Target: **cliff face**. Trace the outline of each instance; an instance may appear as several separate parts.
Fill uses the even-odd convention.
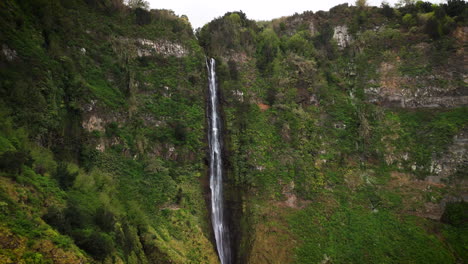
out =
[[[382,8],[337,6],[328,12],[306,13],[255,24],[242,13],[230,13],[206,25],[198,33],[198,38],[208,54],[217,58],[227,131],[228,184],[234,193],[229,197],[238,224],[232,228],[238,233],[238,258],[244,263],[374,263],[387,261],[425,263],[456,263],[467,256],[457,248],[464,243],[453,233],[462,232],[460,226],[447,220],[447,215],[458,214],[446,207],[466,208],[466,166],[467,160],[464,136],[467,124],[466,64],[462,55],[466,39],[466,3],[454,13],[447,5],[435,6],[409,5],[396,10],[387,6]],[[438,24],[439,31],[434,32],[433,24]]]

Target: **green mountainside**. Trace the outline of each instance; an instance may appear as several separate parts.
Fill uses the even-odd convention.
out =
[[[466,1],[454,0],[438,5],[425,2],[410,3],[394,8],[384,4],[380,7],[339,5],[326,12],[309,12],[262,22],[249,20],[244,12],[229,12],[194,32],[187,18],[166,10],[148,10],[143,7],[129,7],[116,0],[3,0],[0,6],[0,263],[219,263],[210,223],[206,124],[207,57],[216,58],[224,124],[225,196],[236,263],[464,263],[468,261],[468,153],[468,95],[465,57],[468,10]]]

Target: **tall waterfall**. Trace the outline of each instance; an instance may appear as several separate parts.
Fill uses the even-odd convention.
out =
[[[227,226],[223,214],[224,210],[223,187],[223,171],[221,147],[221,122],[219,112],[219,107],[217,87],[215,67],[215,60],[211,59],[207,64],[209,75],[209,94],[210,98],[209,113],[209,131],[208,135],[210,152],[210,179],[211,199],[212,223],[218,252],[221,264],[231,264],[230,240]]]

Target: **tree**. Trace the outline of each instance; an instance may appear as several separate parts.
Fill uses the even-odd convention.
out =
[[[468,2],[467,4],[464,0],[448,0],[447,3],[442,5],[448,15],[452,17],[463,15],[464,12],[466,15],[466,11],[465,11],[468,6]]]
[[[144,0],[126,0],[126,5],[133,9],[137,9],[138,8],[142,9],[149,10],[149,2],[148,2]]]
[[[400,0],[394,5],[399,8],[400,7],[414,5],[416,1],[417,0]]]
[[[394,15],[394,11],[392,7],[387,3],[389,2],[382,2],[381,7],[381,12],[384,16],[388,18],[392,18]]]
[[[136,23],[141,26],[143,25],[147,25],[151,23],[151,14],[148,10],[143,8],[137,7],[135,10],[136,19]]]
[[[368,5],[367,0],[356,0],[356,2],[355,3],[357,7],[362,8],[367,7]]]
[[[25,165],[31,167],[33,162],[33,160],[31,156],[29,151],[6,151],[0,155],[0,170],[3,170],[10,173],[17,174],[21,173],[22,171],[22,166]]]
[[[73,184],[78,174],[78,172],[70,172],[68,171],[68,167],[66,163],[60,163],[57,167],[56,171],[53,175],[53,176],[58,182],[61,188],[65,190],[68,189],[73,186]]]
[[[264,74],[267,70],[271,70],[269,66],[277,56],[279,50],[280,40],[276,34],[272,29],[265,29],[259,36],[259,40],[257,48],[257,66]]]

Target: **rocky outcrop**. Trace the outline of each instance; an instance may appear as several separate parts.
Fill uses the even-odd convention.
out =
[[[440,72],[437,74],[431,74],[423,76],[408,76],[402,75],[398,70],[400,62],[398,57],[395,62],[382,62],[378,70],[380,77],[378,81],[374,80],[369,81],[369,87],[364,89],[367,101],[373,103],[390,107],[413,108],[448,108],[468,105],[468,90],[463,87],[458,86],[453,73],[449,72]]]
[[[141,39],[136,39],[138,57],[152,56],[156,53],[161,55],[168,56],[184,57],[184,56],[188,55],[188,50],[186,49],[180,44],[168,41],[169,40],[153,40],[143,39],[139,38]]]
[[[425,179],[431,182],[438,183],[442,181],[447,181],[449,178],[451,176],[458,172],[465,174],[467,173],[468,165],[468,128],[464,128],[461,132],[454,136],[452,144],[448,148],[446,152],[439,158],[433,157],[431,164],[430,171],[431,175]],[[462,185],[467,185],[466,179],[462,179]]]
[[[10,49],[7,45],[3,44],[2,47],[2,52],[5,57],[6,57],[7,61],[13,61],[17,56],[17,54],[15,50]]]
[[[352,39],[350,34],[348,32],[348,27],[345,25],[341,25],[343,26],[336,26],[334,29],[333,39],[336,40],[337,44],[340,49],[344,49],[346,47],[350,44]]]
[[[450,95],[451,92],[456,93],[464,91],[442,91],[436,87],[427,87],[414,90],[403,88],[399,91],[394,93],[390,92],[384,87],[374,87],[365,89],[365,93],[369,102],[391,107],[412,108],[449,108],[468,105],[468,95]]]
[[[81,124],[84,129],[89,132],[95,132],[104,133],[106,130],[106,126],[113,122],[125,122],[127,118],[120,113],[116,112],[110,113],[99,106],[99,102],[96,100],[92,100],[87,104],[85,104],[82,108],[83,111],[82,124]],[[96,151],[104,152],[107,147],[115,145],[122,144],[121,140],[115,137],[108,139],[101,137],[96,141]]]
[[[164,39],[153,40],[141,38],[129,38],[120,37],[112,39],[113,44],[112,46],[115,52],[120,56],[127,58],[149,57],[158,55],[166,57],[173,56],[180,58],[184,57],[189,55],[189,50],[181,44]]]

